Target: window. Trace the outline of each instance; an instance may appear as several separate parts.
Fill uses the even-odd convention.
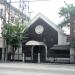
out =
[[[67,42],[70,42],[70,35],[67,35]]]

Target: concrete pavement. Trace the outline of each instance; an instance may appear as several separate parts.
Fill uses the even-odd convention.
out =
[[[33,64],[19,63],[0,63],[0,75],[75,75],[75,66],[74,65],[70,66],[72,65],[65,65],[67,64],[63,65],[59,65],[49,64]]]

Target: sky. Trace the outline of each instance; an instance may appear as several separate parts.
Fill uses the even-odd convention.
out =
[[[60,10],[60,8],[64,6],[64,4],[65,6],[64,1],[69,4],[74,3],[75,3],[75,0],[29,0],[34,2],[30,2],[29,5],[30,12],[33,12],[31,14],[31,18],[32,18],[37,14],[40,12],[41,13],[47,17],[49,18],[47,19],[49,19],[55,23],[55,24],[59,24],[61,22],[62,18],[61,19],[59,14],[58,14]],[[15,6],[16,8],[20,8],[18,6],[18,2],[16,3],[12,3],[14,7]],[[13,2],[18,1],[20,0],[11,0]],[[8,1],[10,0],[6,0]],[[28,0],[26,0],[26,1],[27,1]]]
[[[32,12],[30,17],[31,17],[31,20],[34,16],[36,16],[39,12],[41,13],[57,25],[62,21],[62,18],[60,18],[60,15],[58,14],[61,8],[62,7],[65,6],[65,4],[64,1],[69,4],[72,4],[73,3],[74,4],[75,3],[75,0],[42,0],[40,1],[40,0],[33,0],[34,1],[29,3],[29,8],[31,13]],[[18,7],[18,3],[12,3],[13,6],[15,6],[16,8],[20,8]],[[19,1],[19,0],[11,0],[11,1],[15,2],[15,1]],[[68,32],[69,29],[66,29],[66,31]],[[32,0],[31,0],[32,1]]]

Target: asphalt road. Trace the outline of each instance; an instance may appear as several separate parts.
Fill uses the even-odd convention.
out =
[[[58,64],[60,65],[52,64],[33,64],[19,63],[0,63],[0,75],[75,75],[75,65],[62,65]]]

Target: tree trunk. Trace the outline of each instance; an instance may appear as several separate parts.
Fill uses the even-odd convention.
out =
[[[5,39],[3,37],[3,43],[2,54],[2,61],[5,61]]]
[[[12,48],[12,61],[16,60],[15,59],[15,50],[13,46]]]

